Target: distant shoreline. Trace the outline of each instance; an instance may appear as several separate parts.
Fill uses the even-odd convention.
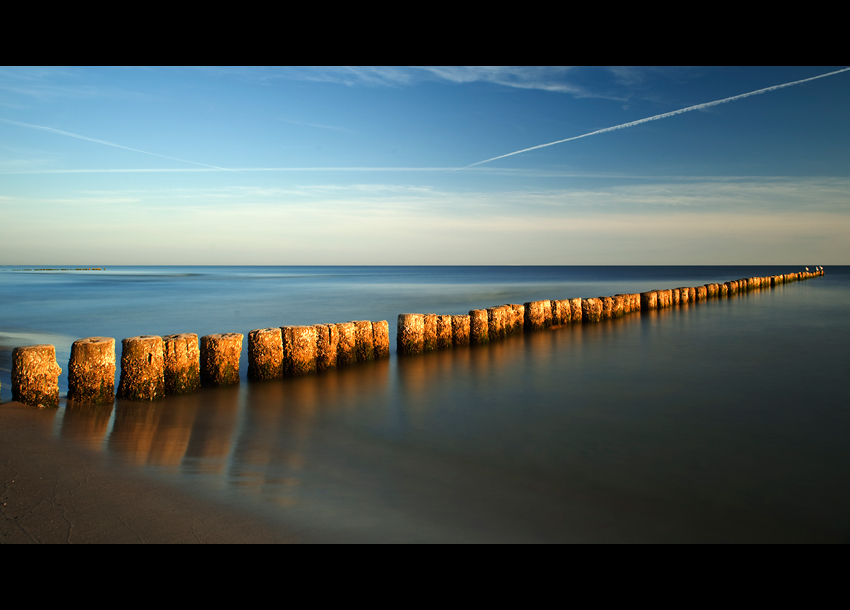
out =
[[[107,269],[104,267],[97,268],[29,268],[11,269],[11,271],[82,271],[103,270]]]

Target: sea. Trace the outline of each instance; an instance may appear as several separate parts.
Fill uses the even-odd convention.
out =
[[[111,465],[170,483],[183,491],[331,542],[513,543],[850,542],[850,267],[827,267],[823,277],[591,324],[575,324],[511,336],[486,346],[465,346],[413,356],[398,356],[395,341],[399,313],[465,314],[474,309],[539,300],[598,297],[800,271],[804,266],[110,266],[0,266],[0,403],[11,401],[11,349],[24,344],[53,343],[60,368],[60,407],[53,410],[53,434],[102,454]],[[67,402],[67,371],[72,341],[89,336],[115,337],[118,362],[123,337],[185,333],[243,333],[240,385],[145,403],[123,402],[96,408]],[[297,378],[252,383],[247,378],[247,335],[254,328],[387,319],[391,342],[390,358]]]

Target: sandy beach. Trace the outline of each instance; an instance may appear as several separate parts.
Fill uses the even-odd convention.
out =
[[[15,402],[0,404],[0,543],[78,543],[282,543],[306,541],[303,536],[231,507],[186,494],[176,488],[128,470],[120,470],[105,464],[104,456],[50,435],[54,412],[34,408]]]

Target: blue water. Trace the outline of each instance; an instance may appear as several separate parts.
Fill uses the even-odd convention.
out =
[[[409,312],[453,314],[506,303],[630,293],[796,271],[803,267],[109,267],[104,271],[27,272],[0,266],[0,401],[10,400],[9,348],[43,341],[56,345],[64,395],[70,344],[77,338],[100,335],[121,338],[144,334],[247,332],[256,328],[366,319],[390,322],[391,359],[308,377],[260,383],[243,382],[236,388],[214,389],[144,405],[120,402],[106,409],[58,408],[55,417],[56,434],[105,453],[117,466],[139,469],[186,489],[336,540],[509,542],[582,541],[850,541],[850,489],[846,484],[850,455],[850,392],[847,388],[850,290],[850,267],[830,267],[825,276],[772,289],[604,322],[513,336],[496,344],[397,358],[394,343],[397,314]]]

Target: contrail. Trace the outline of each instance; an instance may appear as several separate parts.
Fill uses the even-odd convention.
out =
[[[232,171],[225,168],[167,156],[159,154],[132,148],[114,143],[64,131],[44,126],[25,123],[7,119],[0,118],[0,122],[4,122],[10,124],[25,127],[42,130],[83,140],[102,144],[131,151],[145,154],[176,161],[193,164],[225,171]]]
[[[848,71],[850,67],[828,73],[788,83],[773,86],[723,99],[696,105],[638,120],[572,137],[520,150],[471,164],[457,169],[465,169],[499,159],[526,152],[590,136],[626,128],[692,111],[730,102],[818,79]]]

